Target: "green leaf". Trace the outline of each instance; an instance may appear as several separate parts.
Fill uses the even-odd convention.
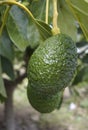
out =
[[[7,23],[7,29],[10,37],[14,44],[22,51],[24,51],[29,44],[29,42],[27,36],[27,29],[29,25],[28,26],[29,23],[27,22],[29,22],[27,17],[23,10],[16,6],[13,6],[10,12]]]
[[[84,1],[88,3],[88,0],[84,0]]]
[[[59,0],[58,3],[58,14],[59,12],[58,19],[58,25],[62,33],[64,33],[70,36],[70,38],[71,36],[73,40],[76,40],[77,38],[77,27],[76,26],[74,17],[69,8],[66,2],[64,1],[66,0]]]
[[[36,25],[41,36],[42,36],[43,40],[45,40],[50,37],[52,36],[52,34],[51,27],[47,24],[42,21],[36,20]]]
[[[84,73],[84,72],[83,68],[82,70],[78,71],[76,76],[73,82],[73,85],[77,85],[78,83],[82,82]]]
[[[35,23],[41,36],[43,39],[44,40],[45,40],[49,37],[53,35],[52,34],[50,26],[44,22],[42,21],[45,21],[45,11],[46,1],[44,0],[45,1],[39,0],[37,1],[32,1],[29,7],[31,11],[36,19],[34,20],[36,20]]]
[[[36,19],[35,20],[34,24],[33,21],[30,19],[29,21],[28,16],[27,17],[23,10],[15,6],[13,6],[11,10],[8,18],[7,27],[8,32],[11,39],[16,46],[22,51],[24,51],[25,50],[27,46],[31,46],[32,47],[36,46],[41,39],[39,35],[40,33],[41,37],[42,35],[43,40],[47,39],[48,37],[52,36],[51,28],[50,28],[48,24],[47,24],[42,21],[40,21]],[[38,31],[36,29],[37,26]],[[36,38],[37,38],[37,42],[36,42]],[[33,29],[33,30],[30,29],[34,28]],[[37,35],[38,32],[39,31],[39,34],[38,33]],[[35,41],[36,43],[35,45]]]
[[[84,69],[83,81],[84,81],[88,82],[88,67],[87,65]]]
[[[29,46],[33,49],[37,48],[37,46],[41,43],[42,39],[40,36],[39,32],[35,25],[31,23],[29,27],[27,29],[27,36],[30,42],[29,41]]]
[[[28,39],[30,42],[29,41],[29,46],[34,49],[35,48],[41,43],[41,41],[45,40],[51,36],[52,36],[51,27],[49,25],[42,21],[35,19],[35,24],[33,24],[30,20],[30,25],[27,29],[27,35]]]
[[[45,12],[46,0],[32,0],[32,1],[29,7],[31,11],[35,18],[42,20],[45,20]]]
[[[6,99],[6,93],[4,84],[1,74],[2,76],[2,70],[1,61],[1,57],[0,59],[0,96],[1,102],[5,97]]]
[[[73,13],[81,28],[87,40],[88,40],[88,3],[86,1],[82,0],[66,0],[70,8]]]
[[[80,13],[84,14],[88,16],[88,2],[87,4],[85,0],[70,0],[71,2],[71,6],[80,11]]]
[[[2,34],[0,38],[0,55],[2,55],[2,56],[7,58],[8,59],[12,62],[14,57],[14,52],[12,43],[9,37],[6,29],[4,29]]]
[[[82,62],[88,64],[88,54],[84,55],[84,56],[82,60]]]
[[[85,66],[83,67],[77,71],[77,74],[73,82],[73,85],[77,85],[79,83],[84,81],[88,82],[88,66]]]
[[[1,57],[2,69],[3,72],[7,74],[10,78],[12,80],[16,79],[15,78],[13,67],[12,63],[7,59],[3,57]]]

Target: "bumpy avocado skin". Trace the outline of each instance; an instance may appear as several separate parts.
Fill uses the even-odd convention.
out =
[[[27,71],[28,73],[28,78],[30,87],[41,93],[44,93],[48,95],[54,95],[64,88],[68,86],[72,79],[75,73],[77,64],[77,49],[75,44],[72,39],[68,36],[63,34],[58,34],[51,37],[44,42],[40,44],[40,45],[35,51],[31,57],[30,61],[29,62]]]
[[[31,89],[28,85],[27,90],[27,95],[30,103],[33,107],[34,108],[39,112],[42,113],[49,113],[56,109],[57,108],[60,101],[60,100],[62,93],[63,92],[61,92],[57,94],[52,96],[53,95],[44,95],[35,91],[35,89],[34,91],[32,87]]]

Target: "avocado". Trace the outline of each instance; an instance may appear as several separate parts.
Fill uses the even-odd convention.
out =
[[[34,89],[36,91],[40,93],[47,94],[48,96],[50,95],[54,95],[56,94],[63,89],[69,85],[73,78],[76,70],[77,62],[77,50],[76,45],[73,41],[68,35],[62,34],[58,34],[49,38],[39,45],[39,46],[35,51],[31,57],[29,61],[27,71],[28,79],[30,87]]]
[[[49,113],[56,109],[57,109],[58,105],[59,104],[62,93],[63,92],[58,93],[54,95],[48,95],[37,92],[35,92],[37,91],[32,88],[28,86],[27,89],[27,93],[30,104],[34,107],[32,108],[35,108],[38,112],[43,113]]]

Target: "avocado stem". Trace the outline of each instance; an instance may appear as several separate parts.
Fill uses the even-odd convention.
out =
[[[60,29],[58,27],[57,20],[58,22],[58,17],[57,4],[57,0],[53,0],[53,27],[52,32],[54,35],[60,33]]]
[[[45,21],[47,25],[48,23],[48,16],[49,4],[49,0],[46,0],[46,14]]]

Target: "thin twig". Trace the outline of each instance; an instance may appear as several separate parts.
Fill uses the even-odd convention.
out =
[[[58,19],[58,15],[57,6],[57,0],[53,0],[53,27],[52,32],[54,35],[60,33],[60,29],[58,27],[58,22],[57,24]]]
[[[46,0],[46,16],[45,21],[48,25],[48,16],[49,4],[49,0]]]
[[[57,25],[58,12],[57,11],[57,0],[53,0],[53,26],[54,28],[58,28]]]
[[[13,81],[9,81],[11,80],[4,79],[4,83],[6,87],[15,87],[23,81],[23,79],[27,77],[27,74],[25,73],[21,75],[17,75],[19,76]]]

